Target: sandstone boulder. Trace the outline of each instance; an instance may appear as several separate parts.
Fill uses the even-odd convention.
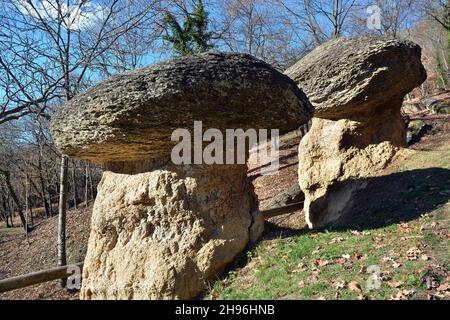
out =
[[[55,143],[63,153],[82,159],[104,164],[105,168],[94,206],[89,243],[83,270],[81,299],[189,299],[201,293],[207,281],[219,273],[252,241],[258,240],[264,229],[264,220],[258,209],[258,202],[247,176],[247,164],[223,165],[174,165],[169,157],[174,143],[171,139],[172,130],[180,128],[192,130],[194,120],[203,122],[203,128],[232,129],[243,128],[292,130],[310,119],[312,107],[303,93],[294,82],[265,63],[246,54],[207,53],[170,61],[139,70],[115,76],[70,101],[65,108],[52,119],[52,132]]]
[[[328,227],[345,214],[357,200],[354,196],[355,192],[365,187],[363,178],[372,176],[390,162],[400,148],[406,145],[406,128],[400,111],[404,96],[426,79],[426,72],[421,63],[421,48],[410,42],[387,38],[367,37],[351,37],[331,40],[314,50],[285,72],[304,90],[316,110],[314,116],[311,129],[301,141],[299,148],[299,184],[305,195],[305,215],[308,225],[312,228]]]
[[[170,142],[171,133],[178,128],[192,129],[194,120],[202,121],[205,128],[216,128],[223,131],[228,128],[279,129],[281,133],[293,130],[310,119],[313,109],[304,94],[293,81],[266,63],[246,54],[210,52],[161,63],[137,70],[116,75],[74,98],[55,117],[52,128],[56,145],[67,155],[99,163],[122,161],[134,161],[146,159],[156,159],[169,154],[174,144]]]
[[[245,165],[216,165],[178,166],[170,164],[155,169],[150,167],[145,171],[133,175],[113,172],[108,167],[99,186],[99,192],[95,202],[87,255],[85,261],[81,299],[188,299],[196,296],[204,289],[205,281],[224,269],[226,265],[233,261],[234,257],[246,247],[250,239],[250,229],[255,227],[251,216],[258,208],[252,185],[246,179],[247,169]]]
[[[404,95],[426,80],[426,72],[420,60],[421,48],[417,45],[409,41],[379,37],[342,37],[328,41],[317,48],[284,72],[293,79],[306,94],[308,98],[315,108],[314,116],[332,119],[352,118],[368,112],[374,112],[390,107],[397,108],[399,101],[403,101]]]

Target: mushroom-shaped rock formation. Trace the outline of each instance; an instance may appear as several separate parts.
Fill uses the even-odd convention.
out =
[[[263,220],[258,210],[258,202],[247,176],[247,164],[187,164],[177,165],[171,162],[170,155],[175,142],[171,141],[172,132],[180,127],[193,132],[194,121],[202,121],[203,128],[232,129],[278,129],[282,132],[293,130],[312,116],[312,107],[304,94],[290,78],[278,72],[266,63],[244,54],[209,52],[166,62],[115,76],[71,100],[52,120],[52,133],[56,145],[64,154],[106,165],[94,206],[88,250],[84,265],[81,299],[186,299],[196,296],[204,289],[205,281],[217,274],[245,248],[249,241],[256,240],[263,230]]]
[[[174,144],[170,142],[172,132],[178,128],[192,128],[194,120],[202,120],[204,128],[216,128],[222,130],[229,128],[277,128],[283,133],[309,120],[312,112],[312,108],[303,92],[297,88],[293,81],[264,62],[245,54],[238,54],[210,52],[157,64],[146,68],[116,75],[71,100],[63,111],[56,115],[53,125],[54,139],[57,146],[67,155],[99,163],[123,161],[135,161],[159,158],[169,155]]]
[[[412,42],[380,37],[344,37],[329,41],[314,50],[285,72],[304,90],[315,109],[311,130],[302,140],[299,147],[299,184],[305,195],[305,215],[309,227],[324,227],[336,222],[355,205],[354,191],[365,187],[364,179],[373,175],[388,164],[399,149],[406,145],[406,132],[400,109],[405,95],[426,80],[426,73],[421,61],[421,48]]]

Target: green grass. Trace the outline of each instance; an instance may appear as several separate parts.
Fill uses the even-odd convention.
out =
[[[231,273],[226,278],[215,282],[210,293],[220,299],[335,299],[355,299],[362,295],[371,299],[386,299],[397,294],[399,290],[413,290],[417,292],[426,290],[423,281],[423,271],[431,262],[420,259],[409,261],[405,254],[409,248],[442,245],[442,239],[435,235],[421,235],[420,227],[443,216],[425,216],[414,222],[410,222],[407,228],[401,228],[397,225],[356,234],[349,231],[306,233],[288,238],[265,241],[252,252],[250,260],[255,260],[255,269],[252,275],[241,278],[238,271]],[[372,265],[378,266],[384,277],[379,288],[371,290],[366,286],[369,274],[360,271]],[[361,292],[352,291],[347,285],[355,280],[361,286]],[[395,281],[403,283],[400,288],[393,288],[388,284]],[[344,287],[332,287],[337,282],[345,283]],[[359,259],[353,258],[342,260],[343,255],[352,257],[358,255]],[[392,266],[393,261],[402,264],[396,268]],[[435,263],[448,263],[448,261],[433,261]],[[330,262],[317,265],[320,260]],[[420,299],[420,292],[415,296]],[[342,238],[340,242],[335,241]]]
[[[391,166],[391,173],[410,172],[403,175],[397,175],[398,190],[394,193],[379,195],[380,203],[367,209],[366,221],[374,220],[374,226],[362,231],[341,230],[320,232],[305,230],[301,231],[294,236],[265,240],[242,256],[240,260],[229,273],[211,284],[205,298],[223,299],[388,299],[395,297],[405,299],[425,299],[429,298],[450,299],[450,293],[436,289],[441,283],[448,283],[449,278],[436,271],[439,267],[449,272],[449,238],[450,190],[447,182],[442,174],[436,176],[436,171],[427,169],[440,168],[443,174],[450,166],[450,150],[448,146],[436,151],[414,152]],[[368,280],[373,279],[373,275],[365,271],[375,265],[381,273],[379,285],[372,289],[368,284]],[[419,248],[417,259],[411,260],[407,255],[408,249]],[[432,278],[437,284],[433,287],[427,289],[426,278]],[[353,290],[349,284],[356,282],[362,290]],[[376,227],[380,219],[387,222],[380,227]],[[431,212],[423,212],[421,208],[425,208]]]

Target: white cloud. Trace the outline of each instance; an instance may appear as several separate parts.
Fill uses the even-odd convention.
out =
[[[65,3],[61,4],[61,15],[63,18],[63,22],[67,29],[78,30],[86,28],[97,23],[103,19],[104,15],[104,9],[100,4],[95,4],[91,1],[76,0],[67,5]],[[16,5],[22,13],[33,17],[34,18],[38,18],[39,16],[48,21],[56,21],[58,18],[58,9],[56,1],[52,0],[31,0],[31,4],[26,0],[15,0]]]

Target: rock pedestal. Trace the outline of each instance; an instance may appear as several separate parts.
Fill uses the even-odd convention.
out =
[[[365,182],[360,178],[365,178],[375,175],[378,170],[385,168],[405,141],[405,131],[402,123],[392,123],[391,119],[402,120],[399,110],[390,110],[384,113],[385,119],[380,115],[379,121],[357,121],[348,119],[332,120],[317,118],[313,118],[311,130],[301,141],[299,147],[299,184],[305,195],[305,215],[307,224],[312,228],[318,228],[328,226],[351,208],[354,200],[353,194],[358,190],[365,187]],[[398,112],[398,116],[393,116],[394,112]],[[395,130],[389,130],[391,126]]]
[[[314,50],[284,73],[296,81],[305,92],[315,108],[312,126],[299,145],[299,184],[305,195],[305,217],[310,228],[320,228],[329,226],[348,213],[350,208],[359,200],[354,197],[355,191],[365,187],[366,183],[364,179],[372,176],[390,162],[398,150],[406,145],[406,129],[400,111],[404,95],[423,82],[427,77],[421,62],[421,48],[410,42],[387,38],[367,37],[350,37],[331,40]]]
[[[247,180],[247,165],[183,166],[166,165],[154,170],[150,167],[148,171],[131,174],[106,171],[99,186],[93,213],[88,253],[85,259],[81,299],[185,299],[196,296],[203,290],[206,280],[221,271],[244,249],[251,238],[260,236],[262,229],[261,219],[256,219],[258,205],[252,186]]]

